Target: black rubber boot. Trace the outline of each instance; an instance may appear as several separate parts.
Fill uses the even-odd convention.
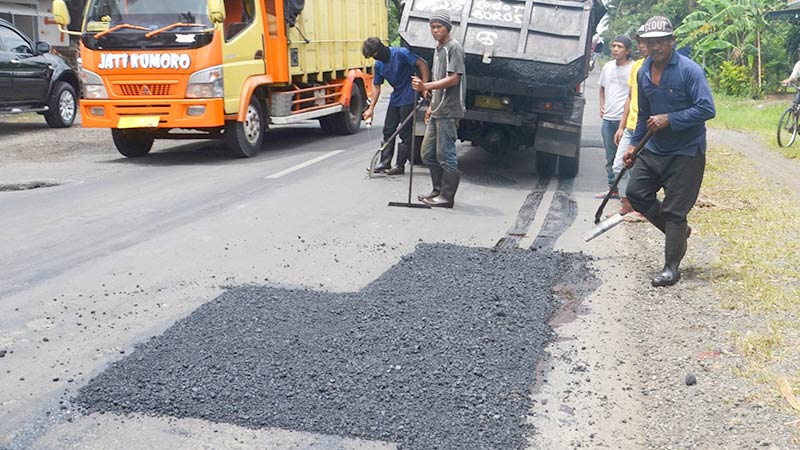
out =
[[[421,200],[425,203],[433,207],[437,207],[452,208],[454,205],[454,198],[460,182],[460,172],[456,171],[444,171],[441,191],[438,196],[432,198],[428,198]]]
[[[381,158],[378,166],[387,168],[387,169],[391,167],[391,161],[394,154],[394,145],[389,145],[382,149]],[[382,142],[381,144],[382,146],[386,143]]]
[[[655,287],[660,287],[671,286],[677,283],[680,279],[680,272],[679,267],[682,259],[685,255],[687,247],[688,224],[684,223],[666,223],[665,228],[665,265],[662,271],[652,279],[651,283]]]
[[[442,186],[442,182],[444,174],[444,169],[439,166],[429,166],[433,189],[429,194],[418,195],[418,200],[423,201],[426,199],[433,198],[439,195],[441,191]]]
[[[406,163],[409,159],[410,153],[410,145],[406,142],[401,142],[397,144],[397,150],[396,163],[395,167],[404,167]]]
[[[665,219],[662,213],[662,206],[661,202],[657,200],[653,206],[647,211],[642,213],[647,219],[663,233],[666,233],[665,224]]]

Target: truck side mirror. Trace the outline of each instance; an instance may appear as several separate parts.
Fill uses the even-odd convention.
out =
[[[223,0],[208,0],[208,8],[209,16],[212,22],[216,24],[224,23],[226,15],[225,14],[225,9]]]
[[[64,0],[54,0],[52,4],[52,9],[54,17],[54,21],[61,27],[67,27],[70,23],[70,16],[68,8]]]

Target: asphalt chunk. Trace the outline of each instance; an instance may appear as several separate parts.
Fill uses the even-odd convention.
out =
[[[525,449],[527,435],[532,432],[526,418],[532,406],[528,396],[535,379],[535,369],[553,333],[547,322],[560,304],[551,292],[554,284],[579,283],[588,278],[587,257],[582,255],[422,244],[367,287],[358,293],[333,293],[254,286],[234,287],[179,321],[163,333],[140,344],[133,351],[82,387],[74,401],[83,412],[142,413],[146,415],[196,418],[254,428],[270,427],[395,442],[408,449]]]

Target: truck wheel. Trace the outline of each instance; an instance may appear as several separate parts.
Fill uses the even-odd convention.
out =
[[[356,133],[360,127],[363,113],[365,109],[365,99],[360,87],[354,84],[351,94],[350,101],[350,107],[335,115],[337,124],[337,133],[344,135],[351,135]]]
[[[537,174],[541,177],[550,177],[555,173],[558,156],[557,155],[540,151],[536,151],[535,160]]]
[[[558,156],[558,172],[560,178],[574,178],[577,174],[579,170],[580,148],[574,157]]]
[[[232,157],[241,158],[253,157],[259,153],[263,142],[264,122],[263,110],[260,103],[256,97],[251,97],[247,110],[244,122],[232,121],[226,122],[224,135],[228,152]]]
[[[422,158],[422,153],[421,151],[422,147],[422,143],[424,136],[414,136],[414,161],[415,165],[424,165]]]
[[[149,153],[153,145],[155,138],[147,131],[139,129],[112,129],[112,137],[117,150],[123,155],[130,158],[142,157]]]
[[[331,116],[327,116],[319,118],[319,122],[322,130],[326,133],[331,134],[337,134],[337,126],[336,122],[339,118],[335,115]]]
[[[47,123],[52,128],[63,128],[70,127],[75,120],[77,108],[77,97],[74,88],[68,83],[59,80],[56,84],[49,100],[49,110],[43,114]]]
[[[512,148],[512,142],[508,132],[501,127],[495,127],[493,126],[484,132],[480,140],[480,146],[486,151],[494,155],[501,155],[509,152]]]

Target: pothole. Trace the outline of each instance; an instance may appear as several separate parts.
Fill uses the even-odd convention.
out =
[[[0,192],[21,191],[53,187],[58,186],[62,183],[51,182],[47,181],[31,181],[29,182],[18,183],[8,184],[0,184]]]

